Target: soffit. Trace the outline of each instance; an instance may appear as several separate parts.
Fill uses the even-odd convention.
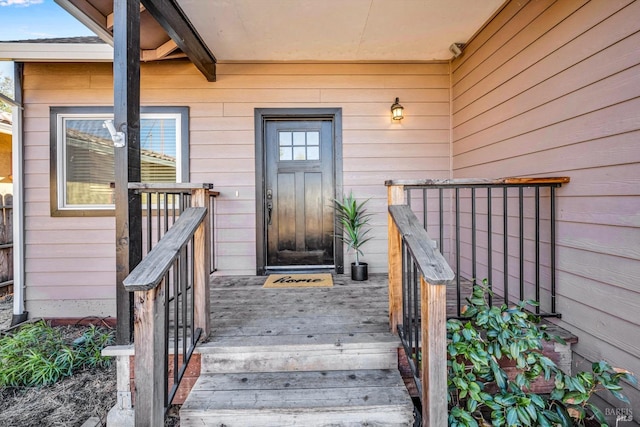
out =
[[[176,0],[202,39],[219,61],[414,61],[447,60],[452,56],[448,49],[452,43],[465,43],[503,4],[504,0],[270,0]]]
[[[452,43],[466,43],[502,5],[503,0],[173,0],[182,10],[204,43],[219,61],[416,61],[447,60],[452,58],[448,48]],[[113,0],[55,0],[62,6],[94,30],[97,34],[110,43]],[[179,49],[167,49],[168,35],[143,7],[141,17],[141,48],[150,52],[149,61],[154,59],[153,51],[160,48],[155,59],[182,56]]]

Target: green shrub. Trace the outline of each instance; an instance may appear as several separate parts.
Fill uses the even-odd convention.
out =
[[[104,347],[111,344],[113,340],[113,333],[93,326],[89,327],[85,333],[72,344],[66,344],[60,332],[43,321],[22,326],[15,334],[7,335],[0,338],[0,387],[6,387],[39,386],[52,384],[64,377],[71,376],[74,371],[87,367],[101,367],[109,364],[109,358],[101,356],[101,351]]]
[[[542,353],[543,340],[563,341],[547,333],[538,318],[524,310],[527,305],[537,305],[532,301],[524,301],[512,307],[505,305],[498,307],[489,307],[486,297],[489,291],[484,280],[484,286],[475,285],[464,314],[468,318],[449,320],[447,324],[448,348],[449,426],[473,426],[486,425],[489,420],[493,426],[583,426],[587,419],[593,419],[603,426],[607,426],[604,414],[588,399],[596,392],[607,390],[620,400],[628,403],[628,399],[620,393],[620,380],[624,379],[633,384],[637,383],[635,377],[625,370],[613,368],[603,360],[592,365],[592,372],[581,372],[574,376],[563,373],[554,362]],[[529,392],[531,383],[539,377],[554,381],[554,387],[549,396]],[[511,380],[498,362],[504,358],[515,361],[519,373]]]

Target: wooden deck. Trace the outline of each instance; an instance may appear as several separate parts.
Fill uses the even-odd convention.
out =
[[[266,278],[262,276],[214,277],[211,284],[211,323],[212,327],[211,340],[215,342],[225,341],[239,336],[250,337],[276,337],[294,339],[303,336],[318,334],[336,334],[389,333],[388,318],[387,275],[371,275],[369,280],[364,282],[353,282],[345,275],[333,275],[334,286],[329,288],[304,288],[264,289],[262,286]]]
[[[181,409],[181,425],[242,426],[345,426],[366,425],[407,426],[413,423],[413,405],[397,367],[397,350],[400,344],[398,337],[389,332],[387,286],[387,275],[371,275],[367,282],[353,282],[346,276],[334,274],[334,286],[329,288],[304,288],[266,289],[262,287],[266,277],[215,277],[211,284],[211,332],[209,342],[199,346],[197,350],[201,355],[201,376]]]

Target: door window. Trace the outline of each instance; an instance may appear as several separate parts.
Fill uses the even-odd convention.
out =
[[[320,142],[319,131],[280,131],[278,140],[279,142],[279,161],[293,161],[320,160]]]

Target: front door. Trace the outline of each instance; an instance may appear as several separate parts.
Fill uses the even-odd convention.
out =
[[[334,249],[334,219],[332,201],[335,196],[333,122],[328,119],[305,119],[300,120],[284,119],[265,120],[264,125],[264,150],[265,160],[263,204],[266,254],[266,270],[284,270],[330,268],[335,266]]]

